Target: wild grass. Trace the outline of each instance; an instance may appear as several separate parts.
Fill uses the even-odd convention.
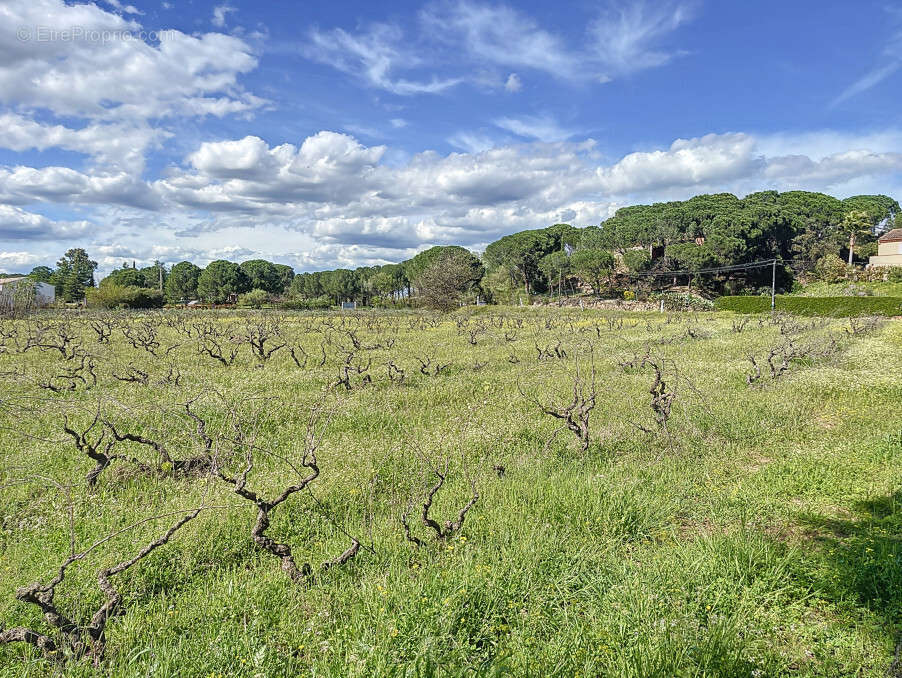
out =
[[[36,608],[15,600],[16,588],[49,579],[68,554],[147,518],[204,505],[212,506],[116,580],[125,613],[109,620],[103,661],[47,659],[26,643],[0,645],[0,676],[779,676],[885,676],[890,667],[902,627],[902,325],[892,320],[853,335],[847,321],[754,317],[737,332],[732,314],[622,314],[556,309],[483,309],[452,314],[266,315],[287,345],[262,361],[238,338],[261,314],[53,315],[4,323],[0,367],[0,625],[50,631]],[[151,472],[114,462],[90,488],[84,478],[93,465],[63,430],[64,419],[83,430],[99,410],[117,428],[165,442],[174,458],[201,453],[204,445],[182,404],[187,401],[206,424],[220,462],[240,474],[248,447],[234,444],[236,421],[257,449],[247,486],[272,497],[297,480],[311,408],[324,407],[317,452],[320,477],[273,512],[268,533],[317,570],[310,584],[294,583],[250,537],[257,510],[209,473],[183,474],[159,464]],[[88,618],[102,601],[96,571],[135,554],[170,526],[172,517],[142,523],[112,539],[71,567],[55,601],[75,618]],[[67,324],[95,365],[97,385],[55,392],[40,385],[73,364],[54,348],[17,350],[39,326]],[[585,376],[594,363],[598,401],[590,416],[590,449],[534,404],[572,400],[575,369]],[[825,350],[792,362],[781,376],[748,384],[749,354],[761,357],[786,339]],[[435,483],[434,468],[448,470],[429,514],[440,522],[455,518],[476,485],[480,497],[455,535],[440,540],[418,520],[425,491]],[[231,366],[198,352],[199,338],[181,332],[204,319],[241,346]],[[665,366],[664,381],[675,394],[666,433],[657,429],[649,391],[655,374],[640,362],[648,354]],[[157,330],[157,356],[129,344],[120,328],[147,321]],[[321,572],[318,565],[341,554],[351,535],[364,545],[353,560]],[[359,341],[350,388],[338,383],[353,338]],[[155,465],[152,448],[123,441],[115,449]],[[112,320],[110,343],[99,343],[89,321]],[[411,526],[422,548],[405,539],[400,517],[412,505]],[[130,366],[148,374],[147,383],[118,381]],[[567,357],[537,357],[537,348],[559,344]],[[287,352],[300,345],[311,359],[300,369]],[[448,367],[423,375],[420,358]],[[389,360],[404,372],[403,381],[389,379]]]

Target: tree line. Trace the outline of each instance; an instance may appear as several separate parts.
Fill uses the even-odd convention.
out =
[[[784,260],[862,262],[876,252],[877,233],[893,227],[900,203],[885,195],[859,195],[842,200],[820,193],[763,191],[740,198],[728,193],[696,196],[688,200],[623,207],[600,225],[581,228],[564,223],[507,235],[488,245],[480,256],[460,246],[435,246],[401,263],[294,274],[292,267],[259,259],[239,263],[215,260],[203,268],[185,260],[169,268],[160,262],[140,269],[127,263],[107,276],[89,296],[102,305],[138,306],[186,303],[195,300],[216,304],[238,301],[256,307],[278,297],[284,304],[310,308],[328,307],[344,301],[384,305],[407,304],[415,300],[437,307],[451,307],[480,296],[489,301],[509,301],[519,295],[582,289],[599,294],[613,289],[631,276],[652,271],[698,270],[774,258]],[[72,249],[59,261],[56,270],[39,266],[29,275],[56,285],[58,297],[66,301],[79,301],[92,286],[96,265],[82,249]],[[731,282],[747,290],[769,283],[770,271],[747,272],[738,280],[716,280],[723,292]],[[778,284],[784,288],[792,281],[792,268],[780,267]]]

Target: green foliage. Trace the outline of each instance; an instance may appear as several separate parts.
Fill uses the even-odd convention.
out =
[[[122,286],[112,283],[108,283],[96,288],[87,289],[87,302],[90,307],[110,309],[136,309],[159,308],[163,306],[163,295],[156,289],[133,286]]]
[[[856,246],[859,241],[866,242],[872,242],[875,240],[872,231],[874,225],[873,220],[867,211],[863,210],[851,210],[844,217],[840,225],[840,231],[848,237],[848,263],[851,265],[854,259]]]
[[[154,288],[158,290],[165,289],[165,283],[168,277],[169,273],[164,264],[157,260],[150,266],[145,267],[139,270],[144,277],[144,287],[150,288]]]
[[[878,254],[878,249],[879,245],[876,239],[869,242],[864,242],[857,245],[855,252],[856,257],[865,261],[869,259],[869,258]]]
[[[887,278],[888,282],[895,283],[902,283],[902,267],[896,266],[898,267],[890,267],[887,273]]]
[[[258,309],[270,302],[270,293],[262,289],[255,289],[239,296],[238,301],[239,306]]]
[[[89,259],[85,250],[81,248],[74,248],[68,250],[58,262],[56,271],[52,277],[52,281],[56,288],[56,297],[66,302],[73,302],[82,300],[85,296],[85,289],[94,286],[94,272],[97,267],[97,262]]]
[[[651,262],[651,257],[646,249],[637,250],[635,249],[628,249],[623,254],[623,263],[631,273],[637,273],[646,271],[650,268]]]
[[[430,261],[432,262],[412,280],[420,303],[429,309],[448,311],[458,307],[464,294],[478,285],[484,273],[484,267],[477,257],[463,248],[446,248]]]
[[[515,284],[508,272],[499,268],[485,275],[482,279],[480,285],[489,302],[497,304],[517,304],[516,296],[519,289]]]
[[[464,255],[472,255],[469,251],[462,247],[456,246],[435,246],[419,253],[411,259],[404,262],[403,266],[405,274],[410,281],[414,281],[425,271],[437,261],[452,253],[458,253]]]
[[[853,317],[865,315],[898,316],[902,314],[902,297],[809,297],[777,295],[776,300],[776,310],[806,316]],[[771,311],[771,300],[769,296],[724,296],[713,301],[718,310],[732,311],[742,313],[759,313]]]
[[[291,266],[284,264],[274,264],[279,278],[278,294],[284,294],[288,290],[295,276],[294,270]]]
[[[287,293],[292,297],[313,298],[323,295],[323,290],[321,282],[322,273],[300,273],[294,277]]]
[[[866,213],[868,227],[891,219],[899,209],[898,202],[886,196],[858,196],[841,201],[823,194],[799,191],[783,193],[764,191],[739,199],[730,194],[697,196],[685,201],[623,207],[600,227],[605,245],[623,252],[636,245],[666,245],[671,267],[694,269],[779,257],[786,259],[796,258],[815,261],[828,254],[838,255],[849,246],[849,231],[844,229],[843,222],[851,211]],[[748,285],[753,286],[765,284],[768,271],[762,270],[748,273]],[[859,231],[855,243],[868,243],[872,237],[865,231]],[[695,244],[696,238],[704,238],[703,244]]]
[[[344,301],[353,298],[359,290],[358,281],[353,271],[346,269],[337,269],[335,270],[322,272],[319,277],[322,292],[331,297],[336,305]]]
[[[377,295],[387,296],[394,292],[397,288],[397,284],[391,273],[380,271],[373,276],[370,281],[372,289]]]
[[[815,297],[852,296],[877,296],[902,297],[902,280],[895,282],[883,280],[885,271],[879,268],[873,270],[876,280],[868,282],[852,282],[844,280],[837,283],[811,282],[793,291],[793,295]]]
[[[542,275],[538,264],[543,257],[555,250],[562,249],[561,241],[554,239],[560,232],[549,232],[546,228],[521,232],[506,236],[488,245],[484,253],[484,260],[489,271],[500,269],[506,271],[513,283],[523,285],[527,294],[535,288],[543,284]]]
[[[571,263],[570,258],[565,251],[558,250],[544,256],[539,262],[539,269],[547,279],[549,288],[553,289],[556,284],[561,289],[571,271]]]
[[[570,256],[570,263],[575,274],[584,284],[589,284],[595,294],[600,294],[603,287],[603,281],[613,273],[615,260],[611,252],[605,250],[591,248],[593,249],[579,249]]]
[[[173,266],[164,286],[166,297],[171,303],[183,303],[197,298],[198,292],[198,280],[202,270],[192,262],[184,261]]]
[[[98,665],[64,656],[47,659],[25,644],[0,645],[0,677],[269,676],[497,676],[728,677],[803,676],[884,678],[894,659],[902,613],[902,436],[899,423],[899,326],[888,322],[872,334],[848,336],[848,321],[784,322],[791,336],[769,322],[749,322],[739,334],[730,315],[524,308],[464,310],[444,318],[422,313],[286,314],[184,310],[116,314],[116,327],[154,325],[160,345],[157,357],[128,343],[120,330],[100,344],[91,325],[108,314],[48,312],[40,321],[76,332],[97,376],[96,385],[50,394],[38,383],[77,366],[54,351],[0,351],[0,449],[4,449],[0,498],[0,617],[4,629],[49,626],[39,610],[15,598],[17,587],[50,580],[71,552],[96,547],[68,568],[54,601],[80,625],[105,601],[97,587],[97,571],[133,557],[194,506],[209,507],[158,550],[111,580],[122,599],[106,630],[107,658]],[[267,534],[314,567],[315,582],[298,586],[251,537],[257,511],[209,473],[147,473],[119,458],[93,487],[83,477],[94,465],[62,431],[63,422],[83,431],[97,414],[119,430],[161,441],[175,458],[198,454],[205,446],[184,406],[205,419],[224,473],[246,474],[248,491],[268,500],[296,481],[311,407],[327,409],[317,430],[319,477],[310,493],[298,494],[274,513]],[[230,366],[197,351],[199,340],[177,330],[201,322],[227,341],[262,320],[278,322],[286,345],[261,368],[246,344]],[[594,446],[584,455],[532,401],[569,405],[576,366],[587,379],[592,351],[599,398],[591,423]],[[413,533],[428,538],[419,516],[424,495],[447,460],[450,468],[431,515],[441,522],[455,519],[475,483],[481,496],[458,535],[417,548],[404,540],[398,516],[410,503]],[[833,357],[794,362],[784,378],[748,387],[749,354],[760,360],[782,342],[821,346],[834,337],[840,345]],[[649,393],[655,375],[647,368],[622,369],[618,361],[648,351],[673,368],[663,376],[675,398],[669,424],[673,447],[655,428]],[[330,387],[345,360],[343,320],[361,342],[359,366],[371,361],[372,383],[350,391]],[[146,445],[122,441],[111,451],[156,466],[159,454]],[[323,571],[319,566],[348,548],[350,534],[364,542],[354,561]],[[568,357],[537,362],[535,348],[562,341]],[[420,373],[418,356],[451,366],[436,376]],[[406,372],[404,383],[390,383],[384,367],[390,359]],[[130,367],[148,373],[147,385],[118,381]],[[303,349],[311,359],[299,370],[287,348]],[[321,342],[331,333],[324,364],[319,366]],[[486,325],[473,347],[466,331]],[[21,322],[20,338],[36,324]],[[101,437],[103,421],[88,439]]]
[[[709,311],[715,309],[715,303],[709,300],[694,294],[679,293],[673,292],[656,292],[649,295],[649,300],[655,303],[659,303],[663,301],[663,306],[666,311]]]
[[[675,269],[697,270],[714,267],[718,264],[718,256],[708,244],[700,244],[692,243],[679,243],[666,247],[666,256],[673,262]]]
[[[864,212],[870,225],[875,226],[885,220],[893,218],[900,213],[900,204],[894,199],[885,195],[860,195],[847,198],[842,201],[843,208],[846,212],[851,211]]]
[[[238,264],[223,260],[217,260],[210,263],[198,276],[197,292],[200,297],[209,302],[218,304],[226,302],[231,295],[236,295],[249,290],[249,280]]]
[[[837,282],[846,278],[848,273],[848,267],[836,254],[828,254],[819,259],[816,264],[814,270],[815,277],[822,282],[833,283]]]
[[[36,281],[39,282],[51,283],[53,278],[54,272],[50,267],[44,266],[39,266],[32,269],[32,270],[27,276]]]
[[[150,287],[145,282],[145,276],[143,272],[131,267],[124,267],[122,268],[113,270],[110,275],[102,279],[99,284],[100,288],[110,285],[121,287]]]
[[[280,269],[277,265],[265,260],[258,259],[246,261],[240,264],[241,269],[248,279],[248,286],[254,290],[258,289],[273,294],[282,294],[285,289],[285,280],[288,274],[284,269]]]

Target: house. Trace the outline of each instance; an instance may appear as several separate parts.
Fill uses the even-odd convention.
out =
[[[886,233],[878,239],[878,255],[870,257],[869,264],[870,267],[902,266],[902,228],[896,228]]]
[[[15,293],[15,289],[21,281],[26,281],[31,282],[31,279],[21,275],[21,277],[5,278],[0,278],[0,303],[11,304]],[[34,282],[34,287],[35,301],[38,306],[47,306],[55,303],[55,287],[45,282]]]

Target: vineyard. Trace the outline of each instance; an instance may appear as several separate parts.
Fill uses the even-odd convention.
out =
[[[411,312],[283,313],[218,311],[50,312],[0,321],[0,676],[644,676],[899,675],[898,643],[902,629],[902,323],[880,318],[832,319],[722,313],[620,313],[584,310],[483,307],[443,315]]]

